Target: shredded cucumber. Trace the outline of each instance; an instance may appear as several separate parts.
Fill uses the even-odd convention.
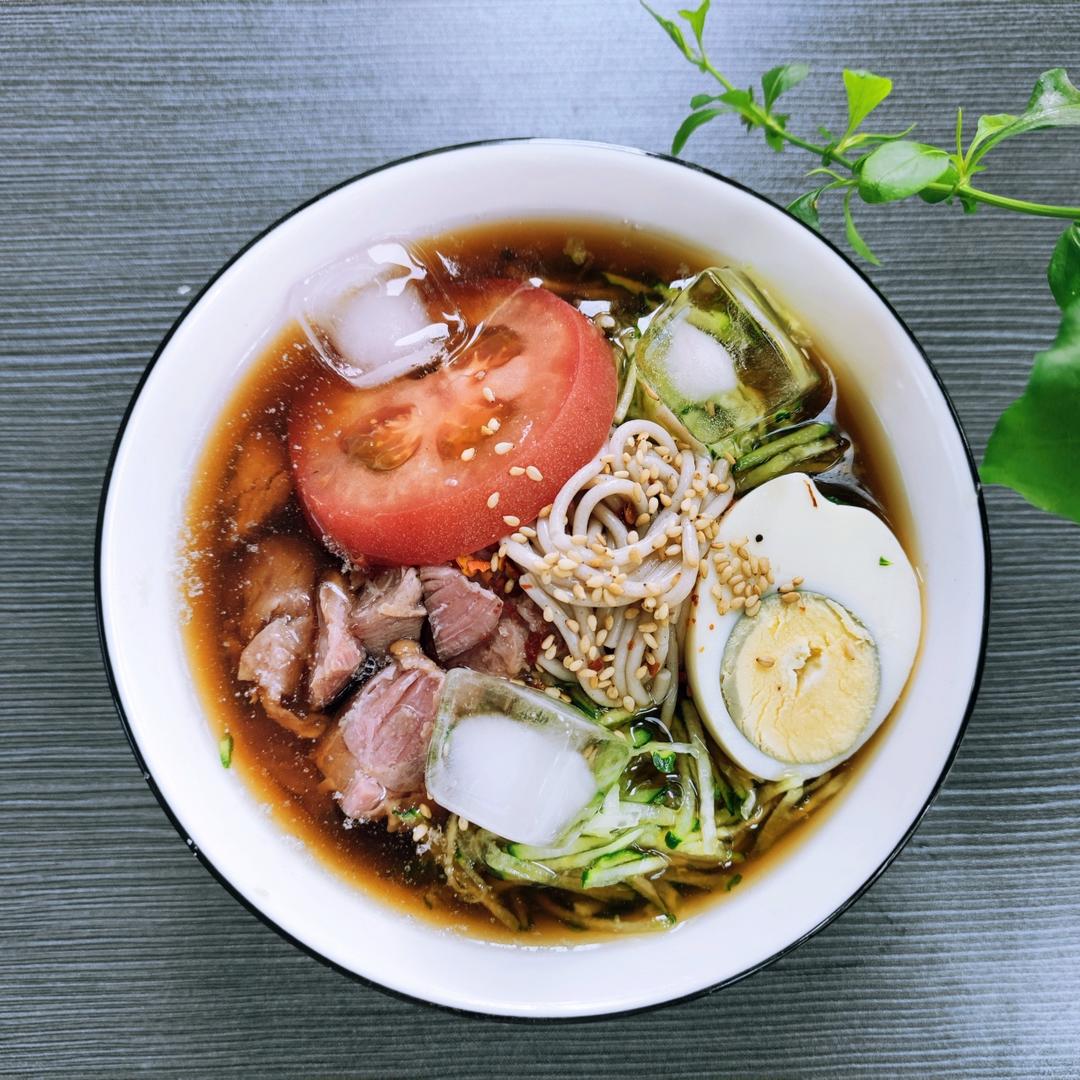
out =
[[[781,451],[823,438],[834,433],[834,429],[831,424],[816,422],[792,430],[768,440],[739,458],[734,465],[734,470],[743,472],[765,463]]]
[[[582,852],[597,849],[603,845],[603,840],[595,836],[583,836],[561,846],[542,847],[516,843],[509,844],[507,849],[511,855],[520,860],[533,860],[540,861],[572,855]]]
[[[678,742],[664,743],[653,741],[631,751],[631,757],[637,756],[648,753],[657,753],[665,756],[674,754],[697,755],[700,751],[697,747],[687,742]]]
[[[637,787],[624,795],[624,801],[639,804],[646,804],[651,803],[665,790],[659,786],[646,785]]]
[[[622,388],[616,406],[613,423],[620,424],[625,420],[633,400],[637,378],[637,368],[633,359],[629,359],[622,375]]]
[[[602,813],[586,825],[583,831],[586,835],[599,836],[607,836],[620,830],[629,828],[642,824],[651,824],[668,826],[676,824],[676,812],[668,807],[632,802],[621,802],[612,813]]]
[[[703,730],[696,709],[689,700],[683,702],[682,716],[690,737],[691,743],[698,751],[695,757],[697,768],[697,786],[701,805],[700,814],[703,845],[707,853],[712,854],[718,852],[718,841],[715,816],[714,780],[711,759],[705,743]]]
[[[832,466],[838,458],[841,448],[840,440],[831,432],[813,441],[802,441],[773,453],[762,463],[749,469],[741,470],[738,462],[733,470],[738,494],[742,494],[764,483],[796,468],[813,473],[824,471]],[[828,428],[828,425],[809,425],[813,427]],[[745,456],[749,458],[760,451],[754,451]],[[767,444],[762,450],[768,449],[775,444]],[[808,429],[801,429],[796,435]]]
[[[630,857],[608,862],[600,859],[582,873],[582,884],[586,889],[599,888],[622,882],[631,878],[658,873],[667,867],[667,859],[661,855],[646,856],[637,852],[626,852]]]
[[[599,857],[623,850],[633,845],[645,830],[645,826],[625,831],[606,844],[578,853],[546,860],[545,864],[549,869],[557,872],[586,866]]]
[[[543,865],[519,859],[501,849],[495,843],[489,843],[485,849],[484,858],[487,865],[493,870],[505,878],[542,884],[550,884],[557,876],[554,871]]]
[[[675,834],[682,839],[688,836],[693,832],[693,822],[695,814],[696,804],[695,793],[687,756],[683,755],[678,760],[678,768],[681,792],[681,797],[674,826]]]

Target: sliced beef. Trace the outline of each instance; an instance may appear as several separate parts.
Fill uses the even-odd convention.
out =
[[[514,607],[508,606],[498,621],[493,634],[476,646],[462,654],[454,660],[455,666],[464,666],[485,674],[509,678],[518,677],[528,665],[526,647],[531,631]]]
[[[232,519],[238,538],[248,540],[283,509],[292,491],[292,484],[286,448],[276,434],[256,429],[248,435],[238,452],[233,473],[225,494],[232,509]]]
[[[312,756],[313,761],[333,787],[342,810],[347,817],[370,820],[382,816],[386,812],[388,801],[385,787],[360,769],[358,762],[346,745],[343,725],[337,723],[332,725],[320,742]]]
[[[334,723],[327,731],[316,747],[311,756],[313,761],[328,781],[340,792],[346,789],[356,773],[357,763],[345,743],[343,730],[340,724]]]
[[[282,615],[272,620],[253,637],[241,654],[238,669],[238,676],[241,681],[253,682],[274,700],[279,702],[295,693],[302,677],[307,656],[310,649],[313,630],[312,617],[308,615],[297,617]]]
[[[315,562],[310,550],[296,538],[275,535],[262,539],[246,557],[241,568],[240,587],[243,601],[240,629],[245,640],[250,640],[264,626],[279,615],[297,617],[310,614],[316,575]]]
[[[350,615],[353,599],[341,575],[335,572],[330,574],[320,583],[317,593],[318,631],[313,663],[308,682],[308,700],[312,709],[323,710],[342,692],[364,662],[367,655],[365,648],[354,635],[350,625]]]
[[[370,653],[384,654],[393,641],[418,639],[427,612],[421,603],[422,590],[420,578],[414,567],[397,567],[376,572],[368,581],[352,610],[350,620],[352,631]]]
[[[478,645],[495,632],[503,610],[503,601],[490,590],[465,576],[460,570],[449,566],[424,566],[419,572],[424,598],[436,651],[440,659],[445,661],[456,657]]]
[[[283,700],[295,694],[302,679],[314,634],[312,615],[291,616],[282,615],[273,619],[254,636],[241,654],[237,673],[239,680],[255,684],[254,696],[273,720],[302,738],[315,738],[322,734],[326,723],[325,718],[317,714],[305,716],[292,711],[283,704]]]
[[[254,683],[253,696],[275,722],[303,738],[316,738],[325,729],[326,719],[318,714],[306,715],[284,704],[297,693],[307,667],[315,635],[312,596],[316,572],[313,556],[304,544],[292,537],[270,536],[258,542],[242,564],[240,586],[243,603],[239,629],[248,643],[240,654],[237,672],[239,680]]]
[[[415,643],[407,643],[411,648],[394,646],[394,660],[349,701],[341,717],[340,723],[346,747],[356,760],[358,772],[381,786],[388,797],[422,790],[426,757],[444,673],[421,653]],[[353,794],[359,795],[363,785],[359,783]]]
[[[339,803],[343,812],[347,817],[362,820],[373,820],[385,815],[388,796],[386,788],[358,768],[341,793]]]

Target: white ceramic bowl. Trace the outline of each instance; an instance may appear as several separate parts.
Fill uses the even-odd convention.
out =
[[[412,997],[470,1011],[524,1017],[571,1017],[636,1009],[726,984],[766,964],[826,924],[863,892],[911,834],[950,765],[975,694],[983,654],[987,600],[988,554],[982,504],[970,456],[948,400],[916,341],[862,274],[819,236],[767,201],[711,173],[638,151],[585,143],[527,140],[465,146],[411,158],[352,180],[295,211],[246,248],[204,290],[167,337],[140,385],[121,429],[104,495],[99,532],[98,589],[101,632],[119,710],[148,780],[182,835],[226,886],[276,929],[330,964]],[[871,758],[833,812],[783,859],[749,879],[744,887],[665,934],[557,949],[498,945],[463,937],[405,916],[338,879],[274,824],[236,773],[221,769],[179,634],[176,565],[183,507],[196,459],[232,388],[281,322],[285,294],[296,279],[365,241],[390,234],[426,236],[458,223],[539,216],[626,220],[714,249],[732,263],[747,267],[799,318],[830,361],[844,369],[843,387],[860,395],[895,455],[894,468],[913,505],[914,556],[925,582],[925,638],[911,687]]]

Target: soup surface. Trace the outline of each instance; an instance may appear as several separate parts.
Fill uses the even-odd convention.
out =
[[[425,355],[402,360],[400,312],[391,316],[390,361],[407,365],[388,381],[348,363],[343,316],[333,327],[308,292],[225,405],[205,447],[189,501],[185,539],[184,631],[193,673],[228,767],[236,769],[283,826],[337,873],[412,915],[497,940],[543,941],[669,926],[710,898],[722,898],[784,849],[841,790],[868,749],[891,679],[902,688],[912,661],[892,666],[892,637],[819,580],[778,579],[751,550],[762,535],[724,538],[724,513],[794,476],[814,477],[808,490],[900,531],[908,509],[889,483],[888,449],[871,444],[843,383],[783,315],[781,323],[806,364],[800,393],[727,440],[705,441],[726,408],[769,399],[778,375],[738,365],[755,342],[715,302],[716,281],[696,279],[718,256],[626,225],[525,220],[470,227],[412,243],[388,280],[414,289],[439,334],[413,335]],[[552,840],[531,808],[500,808],[508,830],[482,826],[434,797],[427,741],[445,739],[465,762],[465,724],[446,701],[469,690],[466,669],[521,691],[544,695],[558,712],[542,730],[568,732],[548,775],[540,748],[533,781],[543,791],[558,771],[547,817],[565,828]],[[737,702],[735,677],[714,694],[685,643],[727,619],[774,618],[778,658],[757,655],[746,679],[783,667],[784,610],[817,618],[820,592],[839,620],[792,668],[797,705]],[[833,694],[828,657],[834,642],[845,654],[865,648],[872,696],[824,697],[826,740],[802,723],[810,693]],[[509,705],[473,762],[441,782],[440,791],[491,783],[518,742]],[[574,548],[604,561],[621,543],[631,562],[597,567],[603,585],[545,555],[546,525],[564,511]],[[653,554],[655,590],[629,606],[621,593],[643,563],[631,550],[666,511],[683,514]],[[582,745],[567,709],[601,731],[623,757],[616,781],[597,793],[600,751]],[[683,454],[693,481],[677,506],[656,502],[668,490],[647,463],[675,464]],[[672,345],[693,322],[690,365],[659,374],[646,349]],[[617,417],[627,424],[628,469],[602,460]],[[738,384],[697,379],[695,373],[719,356],[732,356]],[[580,763],[591,804],[581,816],[568,779]],[[416,599],[392,594],[410,576],[403,566],[421,566]],[[690,322],[656,330],[691,297]],[[398,602],[391,631],[372,627],[373,597],[381,619]],[[452,626],[454,597],[464,589],[467,619]],[[521,647],[520,659],[491,648],[503,635]],[[879,544],[872,559],[884,575],[896,561]],[[364,753],[387,754],[400,757],[361,768]],[[600,490],[613,492],[588,512],[581,506]],[[850,712],[857,737],[836,732]],[[852,679],[845,668],[835,683],[847,695]],[[489,613],[495,630],[472,642]],[[757,294],[746,293],[745,308],[759,314]],[[741,662],[729,641],[723,663]],[[747,743],[745,761],[728,752]]]

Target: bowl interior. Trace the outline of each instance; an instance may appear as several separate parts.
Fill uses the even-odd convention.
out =
[[[986,562],[980,505],[968,455],[947,401],[913,339],[861,275],[815,234],[757,196],[693,168],[636,152],[587,144],[529,141],[466,147],[401,162],[337,189],[287,218],[237,258],[206,290],[166,342],[137,397],[117,451],[102,519],[100,596],[103,631],[121,708],[134,742],[161,797],[193,844],[235,891],[280,929],[331,962],[400,992],[457,1008],[517,1016],[574,1016],[626,1010],[683,996],[751,971],[814,930],[856,896],[905,838],[931,798],[953,752],[974,690],[983,645]],[[862,422],[892,448],[896,480],[916,509],[906,529],[924,585],[924,640],[913,680],[873,754],[832,813],[787,855],[738,890],[666,934],[561,948],[522,948],[472,940],[409,918],[339,880],[277,826],[236,775],[219,767],[215,743],[194,689],[180,635],[176,571],[184,503],[200,448],[237,379],[280,325],[285,294],[297,278],[368,240],[391,235],[424,236],[466,221],[562,216],[625,220],[711,249],[751,271],[803,325],[861,400]],[[639,978],[641,970],[664,971],[663,981]]]

